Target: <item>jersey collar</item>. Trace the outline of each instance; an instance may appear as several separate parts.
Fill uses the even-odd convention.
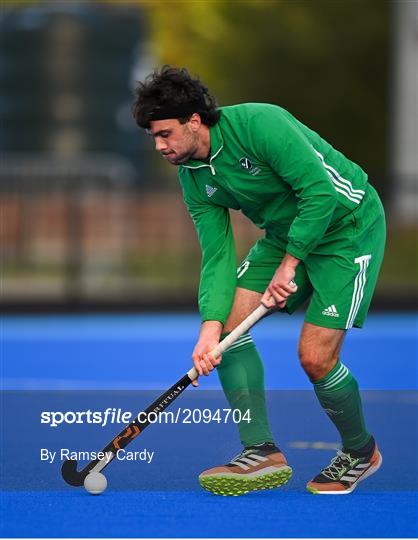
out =
[[[214,126],[210,127],[210,142],[211,148],[209,162],[198,160],[193,159],[182,165],[183,167],[193,169],[210,166],[211,168],[212,161],[218,156],[221,151],[223,147],[223,140],[220,128],[218,123]]]

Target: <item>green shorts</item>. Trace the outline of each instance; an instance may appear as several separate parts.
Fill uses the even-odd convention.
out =
[[[386,234],[385,216],[382,204],[374,188],[369,185],[361,205],[329,229],[321,242],[296,269],[295,281],[298,287],[298,291],[289,297],[285,308],[281,310],[291,314],[310,297],[304,321],[323,327],[341,329],[347,329],[353,327],[362,327],[369,308],[383,258]],[[257,241],[237,270],[237,286],[246,289],[263,293],[284,256],[286,245],[268,232],[265,237]]]

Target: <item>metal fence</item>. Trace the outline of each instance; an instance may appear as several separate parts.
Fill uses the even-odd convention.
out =
[[[2,292],[2,304],[10,308],[30,306],[47,307],[106,306],[167,307],[192,306],[196,304],[200,261],[200,249],[192,223],[183,204],[180,192],[151,192],[140,189],[134,181],[135,175],[128,162],[118,156],[94,154],[80,159],[67,160],[52,156],[14,154],[3,155],[0,177],[1,196]],[[261,233],[235,211],[233,221],[236,234],[238,256],[242,255]]]

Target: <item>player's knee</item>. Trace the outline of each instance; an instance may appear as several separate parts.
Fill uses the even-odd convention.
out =
[[[335,364],[337,360],[333,355],[330,356],[323,353],[319,354],[317,351],[306,349],[300,346],[298,352],[299,357],[302,367],[311,380],[315,381],[325,377]]]
[[[323,363],[320,359],[313,355],[305,354],[300,354],[299,356],[302,367],[307,375],[308,375],[310,379],[315,380],[319,379],[320,375],[323,371]]]

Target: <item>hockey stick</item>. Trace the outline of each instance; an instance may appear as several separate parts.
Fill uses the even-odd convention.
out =
[[[166,409],[198,376],[197,370],[193,367],[179,380],[158,398],[119,433],[100,453],[104,457],[93,460],[86,465],[81,471],[77,471],[77,460],[68,460],[64,461],[61,470],[63,478],[67,483],[73,486],[82,486],[87,475],[91,472],[100,472],[112,461],[117,454],[117,451],[124,448],[138,436],[150,423],[148,420],[150,413],[158,414]],[[260,305],[225,338],[210,353],[213,358],[218,357],[238,339],[243,334],[264,316],[268,313],[268,309],[264,305]],[[144,420],[139,420],[139,417],[144,418]]]

